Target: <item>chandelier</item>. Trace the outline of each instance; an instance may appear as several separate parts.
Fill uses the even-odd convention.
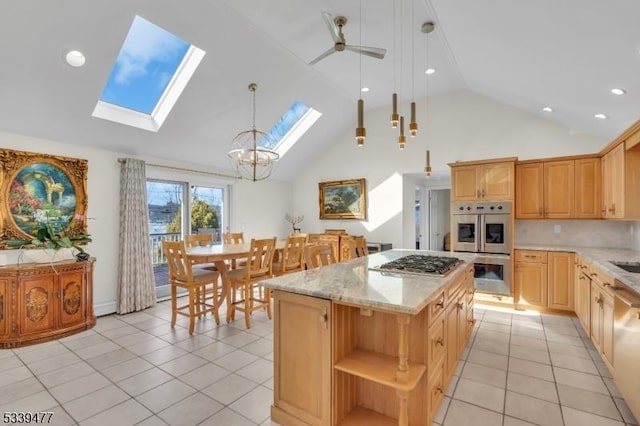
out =
[[[254,181],[264,180],[270,176],[280,155],[271,148],[275,146],[275,142],[267,133],[257,130],[255,123],[256,109],[255,94],[257,87],[256,83],[252,83],[247,87],[253,94],[253,124],[251,129],[238,133],[231,142],[231,148],[227,155],[236,171],[239,176],[244,179]]]

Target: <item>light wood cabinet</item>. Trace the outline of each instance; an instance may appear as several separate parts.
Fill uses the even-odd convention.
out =
[[[615,283],[612,278],[596,268],[591,267],[591,313],[590,317],[591,339],[597,349],[603,356],[611,369],[614,366],[613,361],[613,339],[614,317],[614,300],[613,295],[608,292],[606,288],[611,286]]]
[[[58,262],[54,264],[25,264],[0,267],[0,347],[9,348],[54,339],[90,328],[95,324],[96,319],[93,313],[92,289],[93,260],[78,262],[72,261]]]
[[[278,290],[274,290],[274,402],[271,408],[271,418],[281,424],[333,425],[355,425],[366,424],[389,425],[430,424],[438,409],[451,376],[448,367],[456,365],[473,329],[473,264],[454,282],[447,286],[418,314],[412,315],[375,310]]]
[[[514,196],[514,170],[515,159],[510,159],[507,161],[490,161],[484,162],[459,164],[455,163],[450,164],[452,177],[452,201],[497,201],[512,200]]]
[[[617,219],[624,218],[625,204],[625,155],[624,144],[620,144],[604,155],[601,161],[603,181],[603,199],[602,216],[607,219]]]
[[[515,262],[516,304],[522,307],[531,306],[561,310],[574,311],[574,288],[575,284],[574,271],[574,254],[566,252],[555,252],[515,250]]]
[[[574,160],[527,163],[516,165],[516,218],[521,219],[559,218],[564,219],[574,217],[574,193],[575,189]]]
[[[584,158],[575,160],[575,217],[581,219],[597,219],[601,217],[602,195],[602,183],[601,160],[597,158]]]
[[[559,310],[574,311],[574,308],[575,254],[567,252],[548,252],[547,262],[548,268],[548,307]]]
[[[588,265],[582,259],[578,258],[575,263],[575,312],[583,327],[587,334],[590,335],[591,326],[590,325],[591,301],[591,280],[588,274]]]
[[[297,294],[274,291],[274,403],[271,410],[272,419],[282,424],[290,424],[301,421],[311,425],[331,425],[331,403],[330,399],[332,367],[331,356],[331,301]]]

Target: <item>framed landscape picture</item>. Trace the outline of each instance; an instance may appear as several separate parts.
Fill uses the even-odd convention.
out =
[[[354,179],[352,180],[336,181],[319,183],[319,199],[320,219],[353,219],[366,220],[366,190],[365,179]]]
[[[55,233],[64,232],[68,235],[86,234],[86,225],[87,197],[86,193],[87,177],[87,160],[5,149],[0,149],[0,195],[2,199],[0,206],[0,248],[7,248],[3,241],[11,239],[31,239],[40,227],[49,224]]]

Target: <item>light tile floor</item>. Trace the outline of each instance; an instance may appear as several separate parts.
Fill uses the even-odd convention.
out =
[[[179,318],[175,330],[168,327],[169,305],[165,302],[139,313],[101,317],[93,329],[55,341],[17,349],[0,351],[0,413],[22,411],[53,411],[52,425],[211,425],[222,426],[271,425],[269,414],[273,385],[272,370],[273,348],[272,322],[261,312],[254,314],[252,328],[245,331],[243,318],[217,327],[210,317],[197,323],[194,335],[188,335],[186,318]],[[552,425],[581,426],[637,425],[616,388],[607,369],[574,317],[507,311],[477,306],[476,327],[436,418],[436,424],[446,426],[495,426]]]

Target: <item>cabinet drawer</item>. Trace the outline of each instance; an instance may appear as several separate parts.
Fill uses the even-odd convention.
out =
[[[428,335],[429,336],[428,359],[429,365],[434,365],[443,360],[446,353],[445,328],[445,316],[441,315],[429,328]]]
[[[613,286],[614,282],[613,278],[598,268],[592,265],[589,269],[588,273],[591,279],[601,286],[604,287]]]
[[[446,381],[445,363],[440,361],[430,372],[428,383],[428,392],[429,412],[432,420],[438,410],[440,404],[444,397]]]
[[[428,321],[429,325],[434,324],[439,315],[444,312],[445,304],[445,296],[444,291],[439,294],[435,300],[428,305]]]
[[[547,251],[521,250],[515,250],[515,261],[543,263],[547,263]]]

